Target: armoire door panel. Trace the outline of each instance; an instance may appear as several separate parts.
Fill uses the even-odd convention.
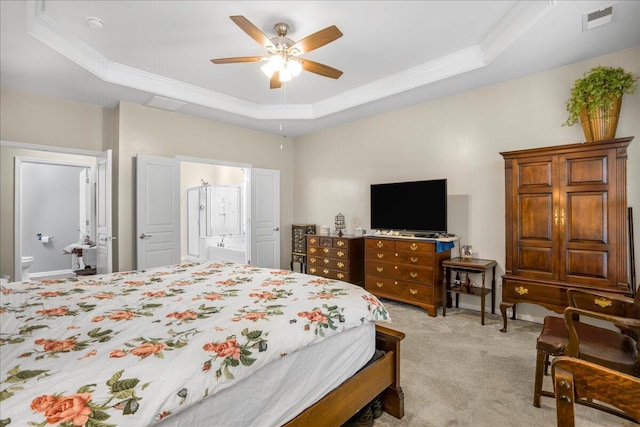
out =
[[[523,246],[519,245],[518,250],[517,263],[519,272],[523,272],[525,271],[537,273],[546,273],[551,274],[553,271],[552,267],[553,265],[553,250],[549,247],[539,247]]]
[[[579,241],[600,243],[604,244],[608,243],[608,232],[607,228],[608,220],[607,210],[608,202],[607,191],[599,192],[568,193],[566,197],[566,212],[562,212],[566,217],[567,242]]]
[[[569,276],[587,277],[601,279],[608,279],[608,251],[603,251],[568,250],[566,253],[566,274]]]
[[[551,192],[544,194],[518,194],[518,240],[527,239],[535,239],[552,241],[552,228],[553,202]]]
[[[608,169],[607,165],[608,157],[604,155],[602,156],[578,159],[568,159],[566,164],[567,170],[567,185],[596,184],[608,184]]]
[[[542,162],[536,162],[519,164],[517,173],[518,179],[518,188],[521,188],[545,186],[552,187],[552,166],[550,161],[544,161]]]

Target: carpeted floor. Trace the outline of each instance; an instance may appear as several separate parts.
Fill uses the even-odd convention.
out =
[[[401,421],[386,413],[375,421],[375,427],[400,426],[517,426],[556,426],[555,400],[543,397],[541,408],[536,408],[532,405],[535,362],[535,343],[542,325],[518,320],[509,321],[507,334],[499,333],[503,321],[499,315],[487,315],[484,326],[480,325],[479,312],[453,308],[443,318],[440,310],[436,318],[429,317],[424,310],[405,304],[383,300],[391,315],[392,323],[387,326],[403,331],[406,335],[401,345],[401,382],[405,397],[405,416]],[[582,406],[576,406],[576,426],[583,427],[608,426],[638,426],[620,418]],[[551,378],[546,376],[544,384],[546,390],[551,390]]]

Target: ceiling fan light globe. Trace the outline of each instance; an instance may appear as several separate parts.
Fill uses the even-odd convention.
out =
[[[293,78],[297,76],[301,73],[302,69],[302,65],[300,61],[296,60],[288,60],[286,68],[287,70]]]
[[[277,68],[274,68],[270,62],[268,62],[260,68],[262,71],[270,80],[273,75],[276,70],[277,72]]]
[[[281,56],[276,54],[271,56],[268,63],[271,65],[274,71],[282,69],[284,64],[284,60]]]
[[[292,79],[292,75],[286,68],[282,68],[284,69],[280,70],[279,77],[279,81],[282,82],[287,82],[291,80]]]

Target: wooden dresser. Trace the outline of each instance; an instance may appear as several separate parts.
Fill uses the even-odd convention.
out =
[[[307,273],[332,279],[336,279],[356,284],[362,286],[364,278],[364,238],[344,235],[343,236],[331,235],[327,236],[315,235],[307,235]]]
[[[562,314],[567,304],[566,288],[576,287],[622,293],[629,293],[627,270],[627,231],[626,227],[627,201],[626,174],[627,148],[633,137],[607,141],[564,145],[501,153],[505,160],[506,232],[506,250],[505,273],[502,277],[502,300],[500,307],[503,318],[503,333],[507,328],[507,309],[511,307],[513,319],[517,303],[533,303]]]
[[[436,252],[436,241],[412,238],[367,236],[365,244],[365,288],[370,292],[380,297],[416,305],[425,309],[431,317],[436,317],[438,308],[442,305],[442,289],[443,271],[441,265],[442,261],[450,258],[450,249],[442,252]]]

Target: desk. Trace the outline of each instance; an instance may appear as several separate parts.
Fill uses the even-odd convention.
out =
[[[497,264],[495,260],[477,259],[463,259],[459,257],[443,261],[442,264],[444,271],[444,278],[442,288],[443,299],[447,298],[443,303],[443,316],[446,316],[446,309],[448,304],[450,304],[450,298],[452,293],[456,293],[456,299],[455,306],[458,307],[460,294],[478,295],[481,299],[481,324],[485,325],[485,298],[487,294],[491,294],[491,313],[495,315],[495,269]],[[450,286],[451,282],[451,270],[466,273],[480,273],[482,276],[481,286],[469,289],[464,286]],[[492,274],[491,289],[485,288],[485,276],[488,269],[492,269]]]

